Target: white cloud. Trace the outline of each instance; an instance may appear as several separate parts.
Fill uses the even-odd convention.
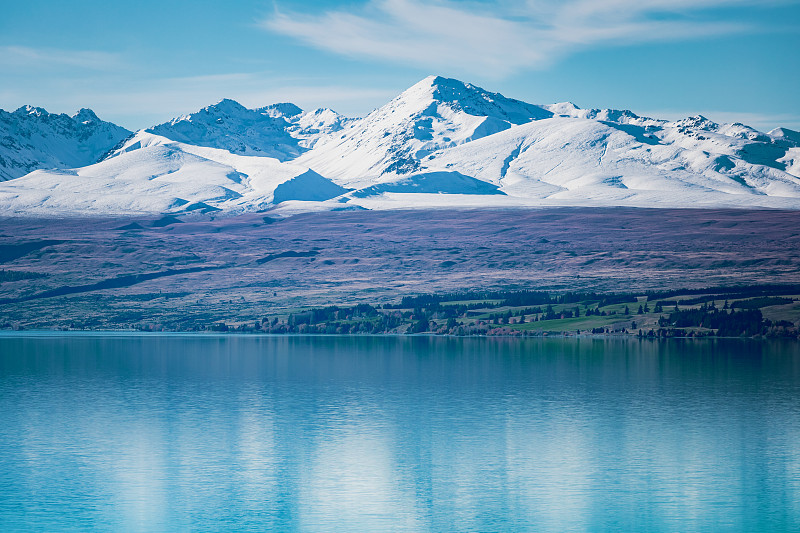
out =
[[[0,46],[0,65],[4,67],[21,67],[27,69],[49,67],[47,68],[60,67],[77,68],[91,70],[108,70],[122,66],[122,61],[119,55],[106,52],[82,50],[64,50],[45,48],[35,48],[20,46]]]
[[[748,30],[746,24],[704,19],[691,16],[708,9],[747,4],[744,0],[570,0],[556,3],[548,0],[529,0],[523,3],[500,0],[492,2],[457,2],[453,0],[371,0],[356,10],[333,10],[320,14],[302,14],[277,10],[260,24],[268,30],[293,37],[314,47],[346,56],[387,60],[426,68],[455,70],[499,77],[524,69],[545,67],[564,56],[588,47],[702,38]]]

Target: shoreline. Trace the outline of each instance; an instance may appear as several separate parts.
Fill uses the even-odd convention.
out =
[[[521,336],[517,335],[459,335],[414,333],[410,334],[402,333],[353,334],[287,333],[225,332],[201,331],[149,331],[127,330],[64,330],[33,329],[29,330],[0,330],[0,338],[28,337],[163,337],[230,338],[387,338],[410,339],[417,338],[450,339],[510,339],[523,340],[568,339],[657,341],[681,340],[704,341],[724,340],[757,341],[776,341],[799,342],[800,339],[789,337],[777,337],[755,336],[750,337],[716,336],[653,337],[621,334],[558,334]]]

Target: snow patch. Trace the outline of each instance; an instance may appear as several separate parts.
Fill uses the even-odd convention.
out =
[[[309,170],[304,173],[282,183],[275,188],[273,195],[273,203],[277,204],[291,200],[304,201],[314,201],[319,202],[331,199],[341,195],[351,190],[342,187],[321,176],[312,170]]]
[[[353,197],[361,198],[389,193],[446,194],[471,195],[505,195],[497,186],[462,174],[458,172],[451,172],[440,171],[417,174],[394,181],[374,185],[351,193]]]

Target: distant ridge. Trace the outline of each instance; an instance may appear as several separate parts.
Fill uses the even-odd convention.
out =
[[[116,144],[132,133],[128,130],[109,122],[101,121],[91,109],[82,109],[72,115],[48,113],[45,109],[31,106],[24,106],[11,113],[0,110],[0,181],[18,178],[32,171],[44,168],[71,168],[84,166],[93,163]]]

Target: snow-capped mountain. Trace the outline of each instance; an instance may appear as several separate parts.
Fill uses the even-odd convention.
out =
[[[349,191],[306,168],[267,157],[242,156],[223,149],[186,144],[141,130],[115,150],[111,156],[95,164],[72,170],[38,170],[0,189],[0,205],[4,205],[10,190],[17,196],[8,213],[40,214],[72,212],[130,214],[154,212],[208,212],[223,209],[231,213],[266,209],[275,204],[289,201],[322,202],[341,195]]]
[[[719,124],[701,115],[673,121],[639,116],[629,110],[583,109],[569,102],[545,105],[528,104],[450,78],[428,77],[361,119],[346,118],[326,108],[306,112],[289,102],[249,110],[230,99],[134,134],[115,146],[101,162],[69,170],[40,170],[0,186],[0,209],[6,212],[61,212],[104,213],[273,210],[286,213],[306,210],[333,209],[570,205],[669,207],[716,206],[761,207],[800,209],[800,133],[782,127],[765,134],[743,124]],[[70,165],[37,163],[33,168]]]
[[[285,128],[288,133],[298,141],[299,146],[306,148],[311,148],[321,139],[341,130],[355,120],[344,116],[328,108],[320,108],[305,112],[295,104],[289,103],[276,103],[256,110],[274,118],[283,118],[288,124]]]
[[[420,169],[420,160],[433,152],[466,143],[531,121],[551,117],[552,113],[544,108],[508,98],[456,80],[431,76],[414,85],[387,104],[359,120],[353,122],[339,133],[319,142],[312,151],[299,158],[297,162],[317,169],[325,175],[345,183],[362,184],[385,175],[405,175]]]
[[[315,145],[320,138],[340,130],[351,120],[329,109],[318,109],[307,113],[293,103],[278,103],[256,109],[247,109],[236,101],[225,99],[194,113],[182,116],[150,128],[145,131],[179,142],[201,146],[224,149],[241,155],[269,157],[284,161],[292,160]]]
[[[194,113],[185,115],[147,129],[146,131],[178,142],[200,146],[224,149],[236,154],[243,155],[271,157],[283,161],[294,159],[303,151],[297,140],[287,132],[288,122],[284,117],[246,108],[237,102],[228,98]]]
[[[511,196],[548,198],[553,201],[578,202],[588,200],[622,202],[628,199],[648,200],[655,205],[667,203],[704,204],[733,204],[742,205],[754,196],[784,197],[800,199],[800,179],[783,170],[766,165],[768,148],[785,151],[774,144],[727,137],[708,131],[698,137],[695,130],[680,129],[685,127],[667,124],[660,128],[636,126],[611,122],[557,117],[552,119],[534,122],[440,153],[434,154],[422,161],[427,170],[456,169],[465,174],[499,186],[502,191]]]
[[[94,162],[123,139],[129,136],[131,132],[112,123],[100,120],[91,109],[82,109],[73,115],[47,113],[45,109],[28,106],[24,106],[11,113],[0,110],[0,181],[18,178],[35,170],[45,168],[72,168],[84,166]]]
[[[552,104],[541,106],[558,116],[578,118],[590,120],[614,122],[620,124],[631,124],[644,127],[651,126],[660,126],[668,122],[647,117],[641,117],[629,110],[603,109],[582,109],[571,102],[564,102],[562,103]]]

